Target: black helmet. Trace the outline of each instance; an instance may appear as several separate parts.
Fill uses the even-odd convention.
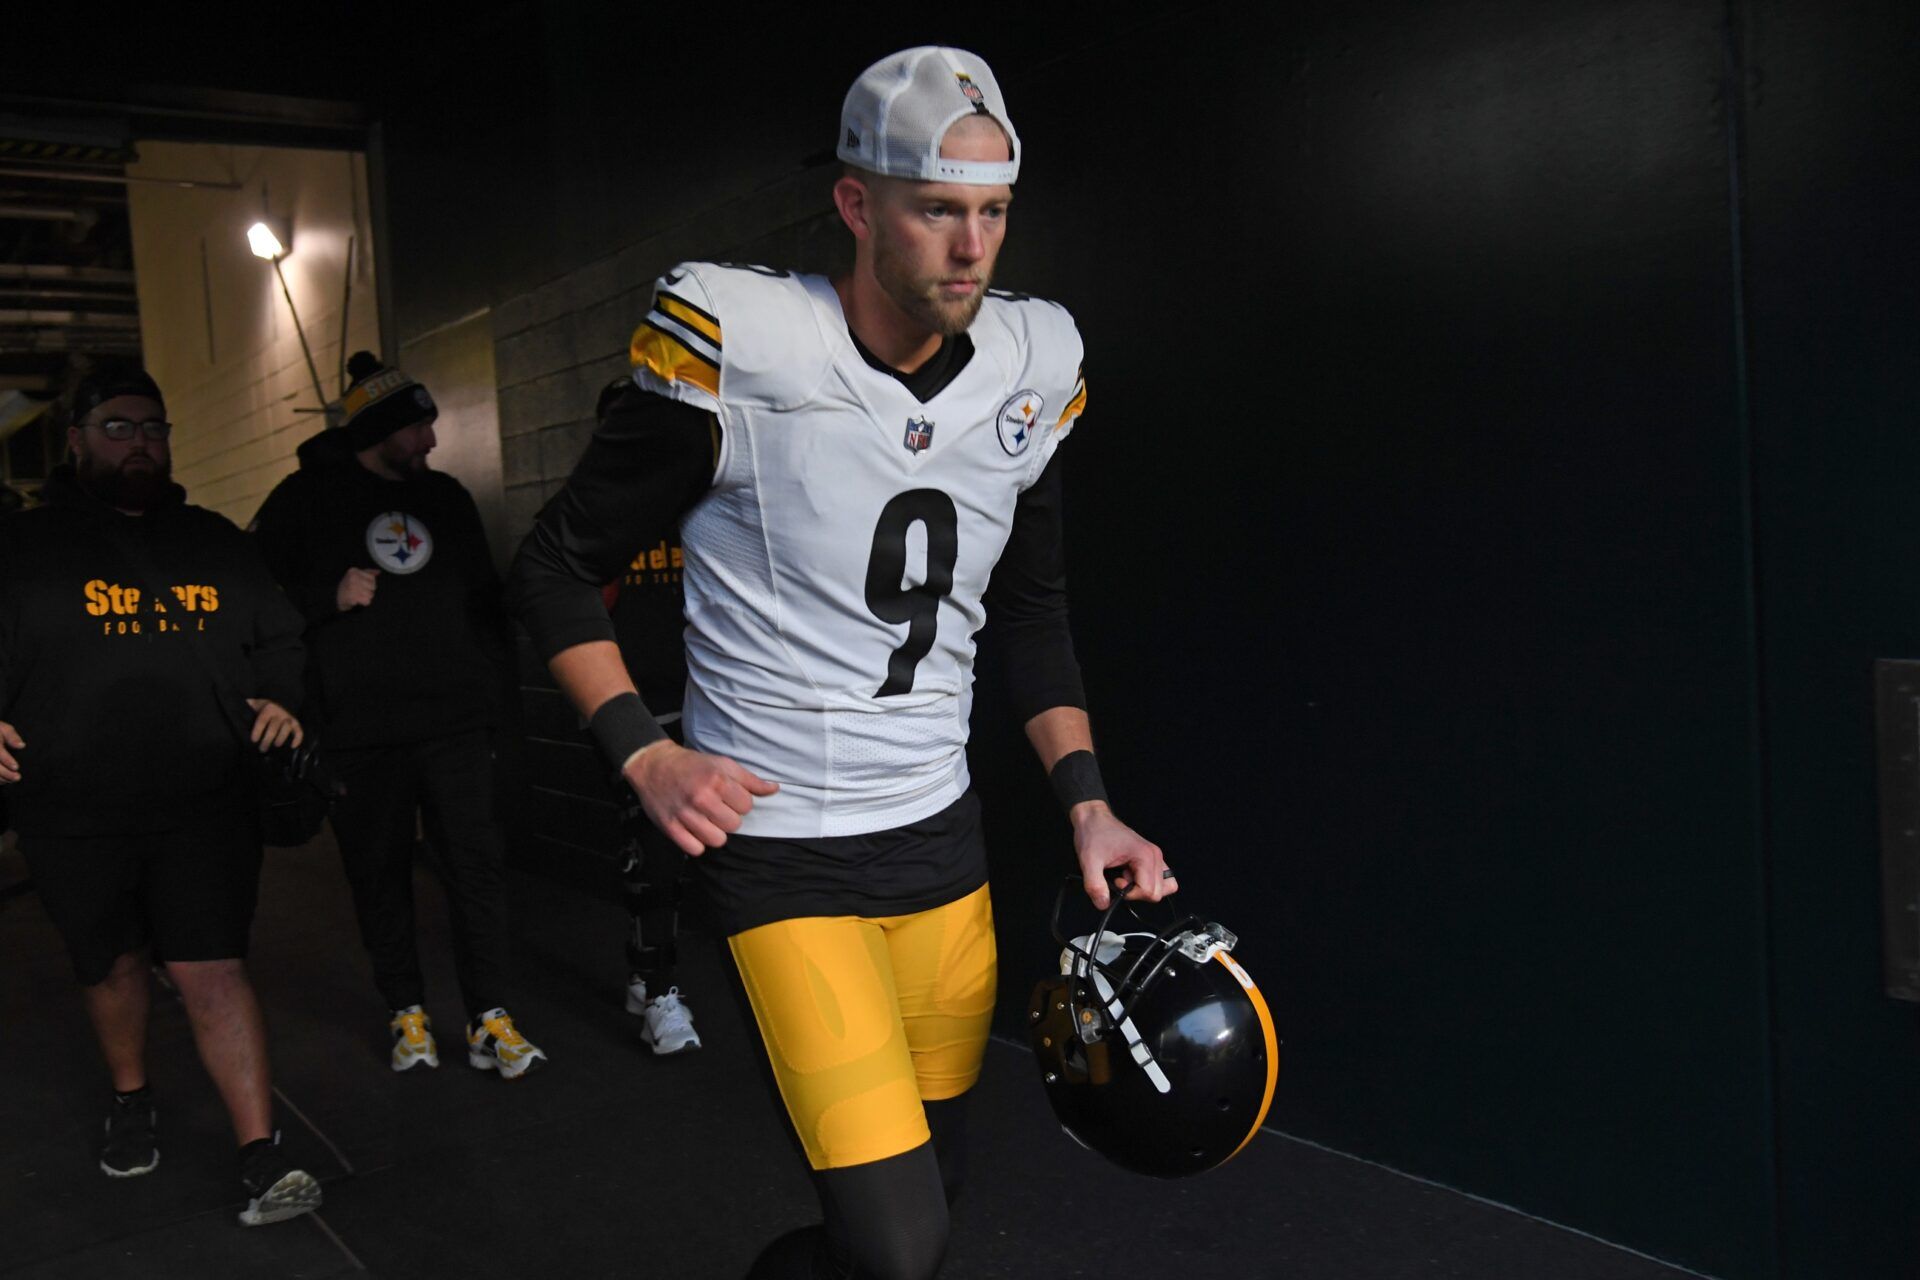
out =
[[[1094,933],[1066,940],[1059,929],[1060,901],[1054,908],[1054,937],[1063,943],[1060,975],[1039,981],[1029,1003],[1029,1034],[1050,1103],[1068,1135],[1126,1169],[1163,1178],[1187,1176],[1215,1167],[1239,1152],[1260,1128],[1273,1098],[1279,1067],[1279,1043],[1268,1006],[1247,972],[1229,955],[1238,938],[1223,927],[1189,915],[1158,931],[1113,932],[1106,927],[1123,904],[1119,892]]]

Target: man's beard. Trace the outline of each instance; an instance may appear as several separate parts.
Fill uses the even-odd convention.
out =
[[[943,336],[956,336],[966,331],[975,319],[985,298],[990,272],[983,269],[971,277],[978,287],[964,299],[949,301],[940,296],[942,278],[918,279],[912,276],[902,257],[881,234],[874,239],[874,275],[886,294],[907,315],[928,330]]]
[[[403,476],[427,472],[431,468],[426,453],[419,453],[397,446],[390,437],[382,446],[382,460],[393,473]]]
[[[151,465],[128,467],[126,458],[117,467],[104,464],[92,456],[76,457],[76,474],[82,488],[97,499],[119,510],[144,512],[152,508],[171,488],[171,460],[162,461],[149,458]]]

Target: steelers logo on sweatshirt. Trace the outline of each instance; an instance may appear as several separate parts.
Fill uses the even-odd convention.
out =
[[[375,565],[384,571],[397,574],[411,574],[424,568],[432,557],[433,545],[431,533],[420,519],[403,512],[395,511],[380,514],[373,519],[366,530],[366,547]]]

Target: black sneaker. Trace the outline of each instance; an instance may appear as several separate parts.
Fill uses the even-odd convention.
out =
[[[99,1166],[109,1177],[124,1178],[140,1176],[153,1170],[160,1161],[156,1138],[157,1110],[144,1090],[138,1095],[115,1099],[105,1122],[105,1136]]]
[[[271,1141],[256,1142],[243,1149],[241,1180],[250,1200],[239,1216],[240,1223],[249,1226],[270,1224],[298,1216],[318,1208],[322,1201],[321,1184],[309,1174],[293,1166],[279,1148],[280,1136],[277,1131]]]

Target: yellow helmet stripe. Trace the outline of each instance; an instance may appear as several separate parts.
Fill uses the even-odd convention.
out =
[[[1264,1093],[1256,1115],[1247,1133],[1226,1159],[1231,1159],[1240,1152],[1260,1129],[1267,1115],[1276,1089],[1279,1066],[1279,1042],[1268,1005],[1248,974],[1227,952],[1215,952],[1214,958],[1226,966],[1249,996],[1265,1036],[1267,1069]]]

